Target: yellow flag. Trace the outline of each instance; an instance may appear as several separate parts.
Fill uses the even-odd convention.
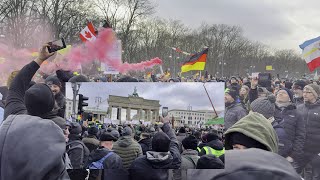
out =
[[[269,71],[273,70],[273,67],[271,65],[267,65],[269,66],[266,66],[266,70]]]

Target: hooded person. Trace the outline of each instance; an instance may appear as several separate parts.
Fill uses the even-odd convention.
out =
[[[131,165],[134,160],[138,157],[143,155],[143,153],[140,144],[134,140],[132,136],[133,134],[132,129],[128,126],[123,129],[122,136],[114,143],[113,148],[112,150],[116,153],[122,158],[122,163],[123,161],[124,168],[128,169]]]
[[[28,180],[37,179],[42,180],[69,179],[66,169],[65,144],[65,138],[62,129],[54,122],[46,118],[51,112],[54,106],[54,97],[50,88],[45,84],[36,84],[30,87],[30,81],[43,62],[54,53],[47,53],[47,46],[43,46],[37,59],[24,66],[13,79],[8,92],[5,109],[4,121],[0,128],[0,179],[20,180],[21,179]],[[24,143],[21,143],[22,138]],[[19,173],[16,172],[19,168]]]
[[[50,87],[54,95],[56,104],[57,111],[57,115],[63,118],[64,118],[65,114],[65,109],[66,105],[65,97],[62,91],[62,84],[59,79],[55,76],[50,76],[45,79],[45,83]]]
[[[225,169],[209,170],[202,169],[192,170],[193,169],[188,170],[188,178],[195,180],[237,180],[241,179],[246,180],[257,180],[255,179],[264,180],[301,180],[301,177],[296,173],[294,169],[286,159],[274,153],[267,151],[259,149],[253,148],[243,150],[227,150],[225,156],[226,160]]]
[[[181,155],[180,155],[178,142],[176,136],[169,123],[170,119],[171,118],[167,117],[162,119],[163,125],[161,128],[163,132],[158,132],[153,136],[152,143],[152,151],[147,151],[145,155],[141,156],[134,160],[129,170],[131,180],[151,180],[149,179],[158,180],[167,180],[172,177],[173,173],[171,169],[179,169],[181,165]]]
[[[250,112],[249,114],[240,120],[231,127],[225,132],[225,146],[226,150],[233,149],[238,149],[259,148],[271,152],[278,153],[278,138],[276,133],[270,122],[262,115],[256,112]]]

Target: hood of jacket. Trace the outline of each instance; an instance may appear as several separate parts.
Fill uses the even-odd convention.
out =
[[[63,132],[55,123],[50,120],[28,115],[10,115],[3,123],[0,127],[0,151],[0,179],[8,179],[12,180],[19,179],[37,179],[41,180],[48,179],[60,179],[62,174],[66,173],[65,156],[64,156],[66,149],[66,144]],[[19,168],[19,173],[15,172]]]
[[[121,147],[126,147],[130,146],[133,142],[133,140],[131,136],[123,136],[119,138],[116,143]]]
[[[232,145],[227,142],[230,142],[230,134],[234,132],[242,133],[243,134],[263,144],[267,147],[269,151],[276,153],[278,152],[278,138],[276,133],[270,122],[262,115],[258,113],[254,112],[250,112],[249,115],[246,116],[241,119],[231,127],[225,132],[225,145],[226,149],[232,149]]]
[[[153,168],[158,169],[165,169],[170,168],[173,161],[173,158],[170,152],[163,152],[147,151],[146,153],[147,161],[151,164]]]
[[[212,171],[213,170],[194,170],[188,171],[188,177],[194,180],[235,180],[242,179],[244,180],[249,179],[270,180],[274,179],[289,180],[301,180],[300,176],[296,173],[294,169],[286,159],[277,154],[267,151],[259,149],[252,148],[244,150],[227,150],[225,156],[226,160],[225,169]]]

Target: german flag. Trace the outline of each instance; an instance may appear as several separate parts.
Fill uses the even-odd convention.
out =
[[[189,60],[182,65],[181,70],[182,74],[184,72],[187,72],[193,70],[204,70],[206,62],[208,52],[208,48],[207,48],[202,51],[191,56]]]

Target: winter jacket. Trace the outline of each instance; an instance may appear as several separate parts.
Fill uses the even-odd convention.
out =
[[[90,153],[88,149],[82,141],[80,136],[78,135],[70,134],[69,137],[69,141],[67,144],[67,152],[71,162],[73,168],[76,169],[81,169],[85,168],[86,163],[87,165],[89,155]]]
[[[187,179],[187,170],[190,169],[196,169],[196,167],[198,160],[201,157],[199,156],[198,155],[198,151],[189,149],[185,150],[184,150],[181,155],[181,165],[180,169],[174,169],[173,172],[174,180],[183,180]]]
[[[283,126],[289,139],[288,139],[291,143],[292,144],[292,148],[290,148],[288,154],[285,154],[284,158],[285,157],[289,156],[293,158],[293,159],[300,158],[302,158],[301,157],[303,153],[303,149],[305,141],[306,130],[305,129],[305,124],[301,115],[301,113],[297,110],[295,105],[291,104],[283,109],[283,110],[277,106],[276,105],[275,113],[274,117],[276,121],[281,123]]]
[[[146,154],[147,151],[151,151],[152,149],[152,138],[148,138],[144,139],[141,139],[138,143],[140,144],[143,154],[143,155],[147,155]]]
[[[235,103],[234,101],[234,103],[227,107],[226,108],[225,116],[224,118],[225,126],[225,130],[229,129],[229,128],[243,117],[247,115],[247,112],[243,107],[241,103]]]
[[[307,103],[301,105],[297,107],[297,110],[302,113],[302,115],[306,128],[306,138],[304,148],[304,155],[307,156],[312,156],[317,155],[320,151],[320,144],[314,142],[320,142],[320,132],[319,134],[320,128],[320,100],[317,100],[315,104],[311,104]]]
[[[9,115],[0,127],[0,180],[68,180],[69,178],[66,169],[65,148],[65,139],[62,131],[55,123],[50,120],[28,115]]]
[[[262,115],[258,113],[254,112],[250,112],[247,116],[244,117],[235,124],[229,129],[225,132],[225,147],[228,151],[228,149],[232,149],[232,144],[230,144],[230,134],[234,132],[242,133],[243,134],[257,141],[266,146],[269,151],[276,153],[278,153],[278,138],[276,133],[270,122]]]
[[[99,147],[99,145],[100,141],[94,136],[89,135],[88,137],[82,139],[83,142],[89,150],[91,152]]]
[[[168,180],[168,178],[172,178],[173,174],[172,170],[167,169],[176,169],[180,168],[181,164],[181,156],[179,150],[179,146],[177,141],[176,136],[169,123],[165,123],[162,128],[163,132],[166,133],[171,140],[169,152],[161,152],[149,151],[143,156],[137,158],[132,164],[129,170],[131,180]]]
[[[143,155],[143,153],[141,147],[138,142],[137,142],[130,136],[121,136],[113,145],[113,149],[115,153],[119,155],[122,159],[124,167],[127,169],[131,166],[132,162],[138,157]]]
[[[192,169],[188,170],[188,178],[195,180],[258,180],[256,179],[263,180],[301,180],[300,176],[296,173],[294,169],[286,159],[274,153],[260,149],[250,148],[251,149],[239,150],[232,150],[226,151],[226,160],[225,169],[217,170],[211,170],[203,169],[205,170]]]

